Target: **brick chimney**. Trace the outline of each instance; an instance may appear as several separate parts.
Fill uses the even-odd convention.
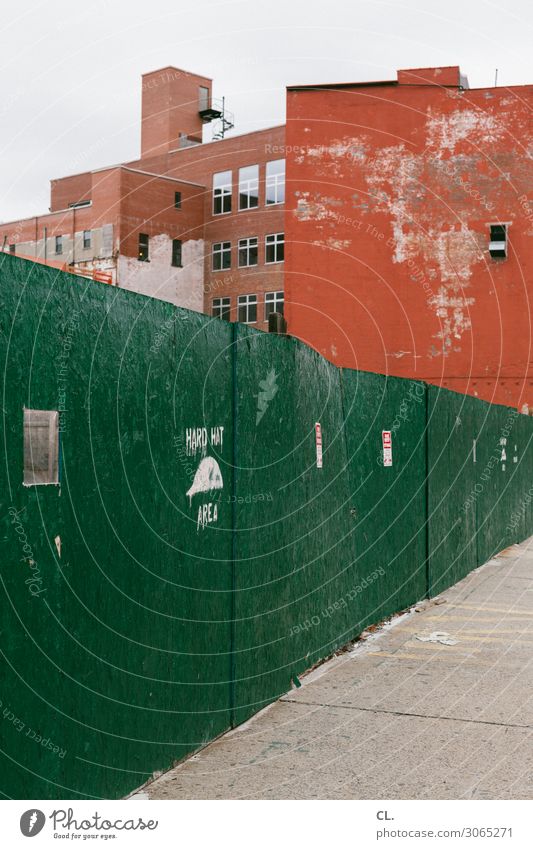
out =
[[[174,67],[170,66],[142,75],[142,108],[141,157],[144,158],[165,153],[173,149],[201,142],[203,122],[198,111],[210,105],[212,84],[211,80]]]
[[[468,88],[468,83],[465,77],[461,73],[459,66],[447,66],[443,67],[424,68],[401,70],[397,70],[397,80],[400,85],[434,85],[444,87],[460,87]]]

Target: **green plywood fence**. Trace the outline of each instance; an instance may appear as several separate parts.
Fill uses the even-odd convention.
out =
[[[533,533],[533,421],[512,411],[414,381],[336,368],[299,341],[227,323],[2,254],[0,261],[0,363],[2,370],[2,461],[0,465],[0,545],[1,793],[14,798],[120,797],[246,718],[288,690],[301,673],[376,622],[450,586],[505,547]],[[61,411],[60,485],[23,487],[23,408]],[[392,433],[392,466],[383,465],[383,431]]]
[[[356,534],[358,586],[364,580],[367,585],[358,595],[358,623],[360,629],[410,605],[426,594],[426,387],[423,383],[374,374],[343,370],[344,412],[351,499]],[[392,466],[384,467],[382,453],[382,431],[390,431],[392,436]],[[375,575],[377,564],[383,572]]]
[[[349,481],[343,426],[341,373],[316,353],[292,338],[275,337],[241,328],[237,328],[237,493],[243,501],[236,510],[236,721],[240,721],[289,689],[292,679],[358,632],[351,609],[339,602],[356,579],[355,525],[350,516]],[[317,469],[315,423],[320,422],[324,446],[323,467]],[[267,500],[253,499],[262,492]]]
[[[119,796],[230,727],[232,528],[231,505],[220,503],[216,534],[197,531],[197,496],[188,497],[197,463],[184,452],[184,430],[205,425],[226,428],[216,454],[226,486],[232,487],[231,327],[165,304],[12,259],[0,268],[0,345],[3,380],[0,555],[2,606],[0,655],[2,688],[2,792],[15,798]],[[67,408],[61,418],[61,486],[22,487],[22,406],[38,409]],[[26,582],[39,569],[42,593],[33,596]],[[23,560],[22,532],[34,565]]]

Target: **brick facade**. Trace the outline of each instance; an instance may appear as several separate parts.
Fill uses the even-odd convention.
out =
[[[296,87],[288,90],[287,121],[287,233],[286,291],[289,332],[301,338],[338,365],[420,379],[516,407],[533,406],[531,303],[533,214],[531,161],[526,152],[533,142],[531,116],[533,86],[469,90],[458,68],[401,70],[397,80],[372,84]],[[506,256],[490,255],[491,225],[506,228]]]

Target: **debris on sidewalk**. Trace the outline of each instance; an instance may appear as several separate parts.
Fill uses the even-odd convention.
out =
[[[459,641],[452,638],[448,632],[435,631],[428,635],[422,634],[416,634],[414,638],[422,642],[439,643],[443,645],[452,646],[457,645]]]

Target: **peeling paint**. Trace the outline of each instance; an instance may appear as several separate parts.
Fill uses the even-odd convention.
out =
[[[336,239],[332,237],[328,238],[326,243],[328,247],[338,250],[345,250],[350,247],[352,243],[351,240],[346,240]]]
[[[474,147],[495,143],[500,140],[506,131],[505,125],[500,118],[489,112],[462,109],[445,115],[441,114],[435,115],[429,114],[427,122],[427,146],[441,151],[448,150],[453,152],[459,143],[467,141]]]
[[[320,220],[325,220],[331,215],[330,211],[324,203],[309,200],[308,198],[303,197],[298,200],[295,212],[296,217],[301,221]]]
[[[172,251],[172,239],[164,233],[150,238],[150,262],[139,262],[137,258],[120,255],[118,262],[118,283],[120,287],[166,301],[178,306],[201,312],[203,311],[204,267],[204,240],[192,240],[184,241],[182,247],[183,268],[173,267],[171,263]]]

